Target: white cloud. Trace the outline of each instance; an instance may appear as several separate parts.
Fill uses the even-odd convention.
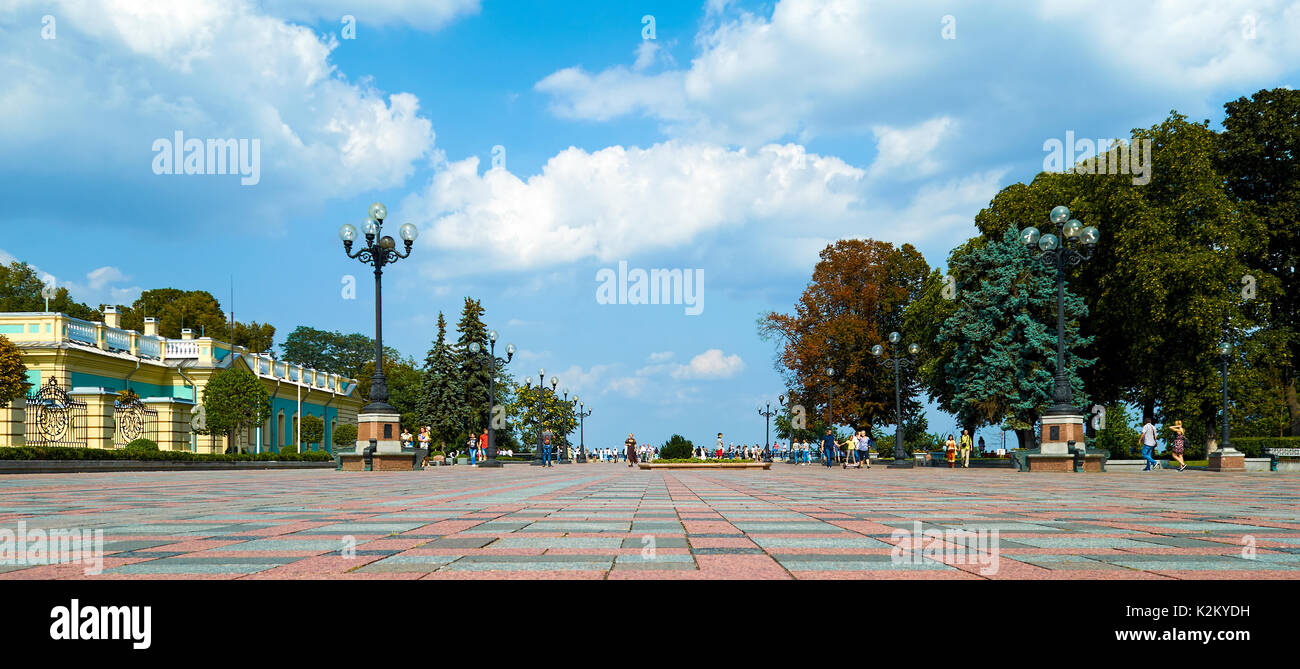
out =
[[[67,288],[72,299],[86,304],[93,308],[101,304],[119,304],[128,305],[134,302],[143,290],[139,285],[124,285],[130,278],[117,267],[105,266],[88,272],[82,281],[63,279],[42,269],[35,264],[27,263],[43,281],[53,284],[57,288]],[[0,248],[0,264],[9,264],[23,260]]]
[[[430,121],[419,116],[419,100],[408,93],[386,94],[369,83],[349,83],[329,60],[339,41],[263,13],[252,0],[201,0],[153,2],[70,0],[55,3],[13,2],[13,18],[0,27],[0,65],[6,69],[7,85],[0,90],[0,149],[13,165],[58,165],[58,179],[90,174],[96,179],[127,182],[120,191],[153,201],[158,209],[187,207],[190,220],[218,208],[203,206],[203,197],[223,206],[223,225],[265,226],[302,207],[319,207],[322,201],[402,185],[419,161],[433,150],[434,135]],[[154,139],[171,139],[178,129],[188,138],[232,138],[260,140],[261,183],[241,188],[238,175],[160,176],[153,173]],[[57,18],[57,39],[41,40],[38,31],[14,26],[40,26],[40,16],[48,12]],[[231,215],[232,204],[258,217]]]
[[[883,125],[874,125],[872,130],[877,142],[877,156],[869,171],[869,176],[874,179],[882,177],[911,178],[932,175],[940,169],[940,162],[934,155],[941,142],[952,135],[956,121],[948,116],[941,116],[904,129]]]
[[[752,146],[789,137],[808,138],[838,132],[866,132],[871,118],[916,116],[898,113],[911,104],[935,109],[935,95],[990,114],[1006,114],[1013,105],[1040,108],[1060,105],[1044,97],[1043,66],[1072,69],[1079,62],[1096,62],[1108,94],[1148,93],[1153,88],[1168,94],[1211,94],[1226,86],[1273,81],[1300,60],[1300,4],[1275,0],[1186,0],[1161,2],[1042,0],[1026,8],[1022,3],[986,4],[965,13],[938,2],[870,3],[859,0],[780,0],[767,15],[755,15],[726,2],[710,0],[696,43],[697,52],[689,67],[646,75],[640,67],[613,66],[592,73],[579,67],[563,68],[538,82],[535,89],[551,96],[552,110],[561,117],[594,120],[642,114],[662,121],[669,135]],[[956,40],[941,40],[941,17],[953,12],[957,19]]]
[[[677,248],[708,232],[766,222],[797,220],[835,221],[853,217],[863,198],[859,188],[866,172],[837,158],[810,154],[801,145],[768,145],[756,151],[670,141],[646,149],[617,146],[590,153],[573,147],[550,159],[540,174],[524,180],[501,168],[479,174],[477,157],[449,164],[437,172],[426,190],[404,201],[401,216],[421,224],[426,236],[420,238],[453,253],[428,271],[435,276],[505,268],[520,270],[590,258],[608,262],[648,250]],[[475,254],[486,249],[501,256],[486,262]]]
[[[664,362],[671,359],[675,356],[675,353],[671,351],[653,353],[647,358],[651,362]]]
[[[690,379],[724,379],[733,377],[745,369],[745,365],[739,355],[734,354],[727,356],[719,349],[711,349],[696,356],[686,365],[678,365],[670,374],[675,380]]]

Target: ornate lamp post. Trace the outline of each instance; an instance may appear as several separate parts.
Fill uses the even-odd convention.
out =
[[[366,244],[355,253],[351,250],[358,237],[357,227],[344,223],[337,234],[343,243],[346,256],[374,267],[375,285],[375,366],[369,396],[370,403],[360,410],[358,445],[369,442],[371,449],[383,452],[400,452],[402,446],[397,434],[400,418],[398,410],[388,403],[389,395],[383,366],[382,311],[382,276],[384,267],[410,256],[413,243],[419,236],[418,228],[408,222],[399,227],[399,236],[404,241],[405,253],[396,250],[396,241],[390,236],[382,236],[382,226],[387,216],[386,206],[378,202],[369,206],[369,215],[361,229]]]
[[[1234,350],[1232,344],[1226,340],[1218,346],[1222,383],[1222,435],[1219,448],[1208,456],[1208,468],[1213,471],[1241,471],[1245,470],[1244,454],[1230,445],[1229,418],[1228,370]]]
[[[495,442],[494,412],[496,407],[495,400],[495,387],[496,367],[495,346],[498,336],[497,331],[493,330],[489,332],[489,348],[487,355],[490,373],[489,386],[488,437],[487,459],[479,466],[486,467],[501,467],[501,462],[496,459],[497,453]],[[507,353],[506,365],[511,361],[516,350],[514,344],[508,344],[506,349]],[[469,349],[471,354],[478,355],[482,349],[478,342],[470,342]]]
[[[777,410],[772,410],[770,400],[766,404],[766,410],[762,407],[758,408],[758,413],[765,417],[765,438],[763,451],[766,455],[764,460],[771,461],[770,446],[770,418],[780,412]],[[785,396],[781,396],[783,401]]]
[[[562,437],[566,443],[564,447],[560,450],[559,457],[557,460],[560,464],[572,464],[572,460],[569,456],[569,451],[567,439],[567,435],[572,432],[566,432],[566,434]],[[572,406],[568,400],[569,389],[566,387],[561,390],[563,395],[565,405],[570,411]]]
[[[904,468],[911,467],[913,463],[907,457],[904,447],[903,435],[904,429],[901,413],[901,382],[900,378],[903,370],[914,366],[914,358],[920,351],[919,344],[913,343],[906,348],[910,358],[899,355],[898,347],[902,336],[897,332],[891,332],[888,339],[891,347],[889,358],[882,358],[884,347],[878,344],[872,347],[872,353],[883,364],[894,371],[895,380],[896,412],[896,429],[893,461],[888,467],[895,468]]]
[[[545,368],[539,370],[539,382],[537,388],[537,445],[534,459],[531,465],[540,467],[543,463],[542,456],[543,442],[544,436],[554,436],[548,429],[543,434],[543,423],[544,405],[546,393],[545,380]],[[555,388],[558,384],[558,378],[551,376],[551,393],[555,395]],[[526,383],[526,387],[531,387],[531,378]]]
[[[1041,234],[1035,226],[1026,227],[1021,233],[1021,240],[1032,254],[1037,249],[1039,259],[1045,266],[1056,268],[1057,302],[1057,352],[1054,378],[1053,405],[1043,416],[1043,435],[1040,456],[1050,455],[1057,459],[1070,457],[1068,443],[1085,444],[1084,418],[1074,405],[1065,363],[1064,286],[1068,269],[1092,257],[1100,237],[1098,229],[1093,226],[1084,227],[1080,221],[1071,218],[1071,211],[1063,205],[1051,210],[1050,221],[1056,225],[1057,233]]]
[[[591,410],[584,410],[584,405],[578,396],[575,395],[574,402],[579,404],[579,408],[577,415],[580,420],[580,449],[578,455],[577,462],[585,464],[587,460],[585,452],[584,425],[584,418],[592,414]]]

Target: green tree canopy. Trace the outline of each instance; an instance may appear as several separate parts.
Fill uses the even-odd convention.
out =
[[[21,352],[17,346],[6,337],[0,335],[0,404],[7,404],[11,402],[24,399],[27,395],[31,385],[27,379],[27,369],[22,359]]]
[[[33,268],[25,263],[16,261],[6,265],[0,264],[0,312],[44,312],[46,308],[45,298],[42,293],[45,283]],[[66,287],[57,287],[49,304],[50,311],[86,320],[97,321],[102,319],[102,312],[72,299]]]
[[[319,417],[311,414],[307,414],[302,416],[300,420],[301,430],[301,440],[303,444],[312,445],[318,445],[323,443],[324,439],[324,421]]]
[[[230,368],[214,373],[204,388],[202,402],[206,415],[206,427],[204,434],[226,434],[232,446],[236,432],[249,426],[262,425],[271,415],[270,397],[261,381],[246,369]]]

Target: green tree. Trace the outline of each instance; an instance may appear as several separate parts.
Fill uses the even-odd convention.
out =
[[[256,322],[248,323],[235,322],[233,328],[229,334],[228,343],[244,347],[253,353],[273,352],[276,329],[272,324],[260,324]]]
[[[460,398],[464,403],[457,415],[462,424],[475,434],[486,428],[489,410],[486,406],[489,393],[490,370],[482,351],[486,351],[490,345],[487,327],[481,319],[485,311],[479,301],[466,297],[460,319],[457,326],[459,336],[453,349],[456,362],[460,389]],[[477,343],[481,349],[479,355],[469,352],[470,343]]]
[[[207,426],[203,434],[225,434],[228,440],[228,450],[234,447],[234,436],[239,430],[250,426],[263,424],[271,415],[270,397],[265,387],[257,377],[246,369],[230,368],[214,373],[204,388],[202,401],[206,414]]]
[[[357,440],[358,429],[356,424],[348,423],[342,423],[335,426],[331,441],[336,446],[348,448],[354,447]]]
[[[1111,459],[1126,459],[1139,456],[1140,450],[1136,447],[1140,434],[1134,426],[1127,407],[1121,403],[1113,403],[1105,407],[1105,428],[1096,432],[1096,447],[1109,451]]]
[[[461,412],[465,404],[454,353],[446,341],[446,318],[440,311],[437,324],[437,336],[427,354],[423,365],[417,417],[418,425],[431,427],[433,443],[444,445],[456,443],[457,437],[466,427],[465,421],[461,419]]]
[[[45,283],[33,268],[25,263],[15,261],[7,265],[0,265],[0,312],[44,312],[46,308],[45,298],[42,293]],[[65,287],[57,287],[53,297],[49,302],[49,310],[85,320],[97,321],[102,319],[102,312],[75,301]]]
[[[1297,363],[1300,359],[1300,278],[1295,270],[1300,254],[1300,91],[1284,88],[1257,91],[1250,99],[1242,97],[1225,105],[1224,132],[1219,135],[1216,165],[1226,181],[1228,190],[1251,216],[1261,221],[1266,239],[1262,252],[1251,265],[1278,286],[1270,300],[1257,300],[1265,327],[1276,335],[1276,345],[1271,352],[1272,376],[1281,389],[1271,394],[1281,394],[1288,411],[1287,430],[1291,436],[1300,436],[1300,402],[1297,398]]]
[[[23,399],[27,396],[31,385],[27,378],[27,368],[23,362],[20,349],[6,337],[0,335],[0,405]]]
[[[283,361],[360,380],[373,374],[375,353],[375,343],[373,338],[357,333],[345,335],[339,332],[324,331],[305,326],[299,326],[292,331],[281,346]],[[385,346],[384,359],[397,360],[403,358],[399,351]],[[368,397],[369,381],[364,385],[367,393],[358,396],[364,398]]]
[[[122,328],[142,332],[144,317],[156,317],[160,336],[171,338],[180,338],[182,329],[191,329],[197,337],[204,335],[229,342],[229,324],[218,300],[208,292],[199,290],[189,291],[172,288],[145,290],[129,307],[119,305]]]
[[[954,344],[953,355],[944,365],[944,375],[955,388],[951,399],[961,424],[976,427],[1009,419],[1026,426],[1016,431],[1022,448],[1028,447],[1032,436],[1028,429],[1052,403],[1057,334],[1047,323],[1056,323],[1056,292],[1055,269],[1046,267],[1024,247],[1015,228],[1007,229],[1001,240],[975,247],[950,259],[950,268],[961,280],[961,289],[955,299],[955,311],[944,324],[937,341]],[[1078,371],[1094,361],[1079,357],[1075,351],[1090,343],[1079,335],[1079,320],[1087,316],[1087,307],[1078,296],[1067,290],[1065,295],[1066,345],[1066,367],[1076,405],[1082,410],[1088,403]]]
[[[511,398],[507,410],[509,414],[516,417],[516,423],[520,432],[520,442],[529,445],[529,449],[535,449],[540,431],[550,430],[553,434],[553,443],[558,446],[568,443],[567,436],[577,429],[578,423],[575,406],[571,399],[567,401],[548,386],[544,391],[530,383],[521,387],[515,386],[510,393]]]
[[[694,444],[689,440],[678,434],[673,434],[662,446],[659,452],[659,458],[664,459],[688,459],[694,457]]]
[[[320,417],[313,415],[307,414],[302,416],[301,421],[301,440],[303,444],[310,445],[323,445],[324,437],[324,422]]]
[[[420,401],[420,394],[422,375],[414,359],[386,355],[384,361],[384,369],[389,395],[389,404],[396,408],[401,416],[401,424],[414,430],[419,421]],[[374,362],[370,361],[360,370],[357,397],[368,398],[374,371]]]

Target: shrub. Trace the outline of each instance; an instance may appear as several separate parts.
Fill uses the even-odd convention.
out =
[[[661,448],[657,459],[691,459],[694,453],[694,446],[692,442],[677,434],[673,434]]]
[[[131,452],[158,452],[159,450],[157,443],[146,438],[139,438],[132,441],[126,445],[125,450]]]
[[[1267,457],[1266,449],[1293,448],[1300,448],[1300,437],[1252,437],[1234,438],[1230,436],[1229,441],[1231,446],[1240,451],[1248,457]]]
[[[345,423],[336,426],[332,437],[333,444],[339,446],[354,446],[357,439],[357,425],[353,424]]]
[[[302,443],[310,445],[322,444],[324,433],[324,423],[321,418],[313,415],[305,415],[300,418],[301,424],[301,438]]]
[[[285,445],[279,447],[279,454],[298,454],[298,449],[297,445]]]

